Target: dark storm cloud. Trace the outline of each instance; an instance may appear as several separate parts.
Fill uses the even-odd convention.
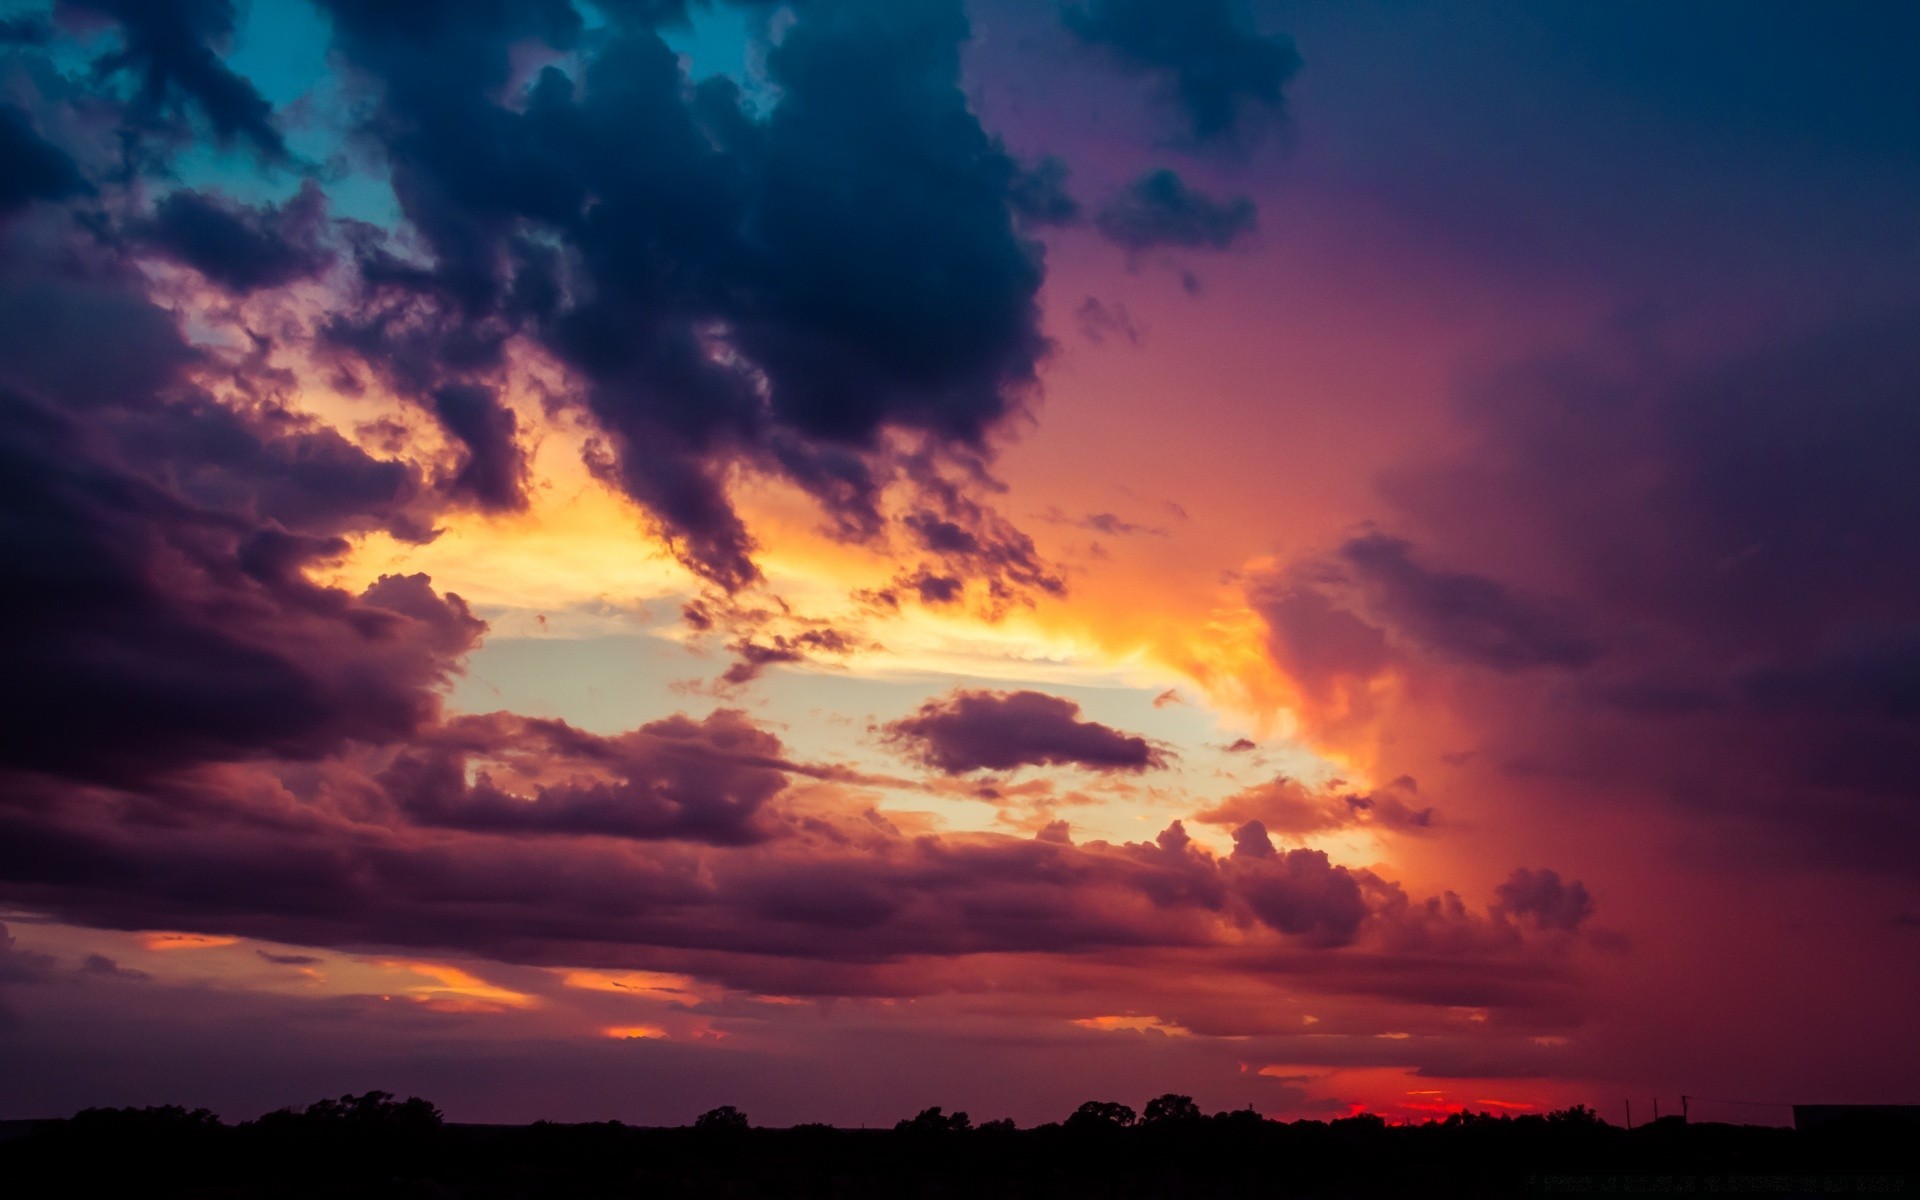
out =
[[[70,156],[41,137],[29,116],[14,104],[0,103],[0,215],[16,210],[35,200],[51,201],[63,199],[87,190],[87,185]]]
[[[769,834],[757,819],[759,809],[785,786],[780,741],[734,710],[718,710],[701,722],[675,715],[613,738],[597,737],[560,722],[502,715],[457,718],[401,756],[381,777],[389,794],[421,824],[503,833],[593,834],[646,840],[671,839],[729,845],[759,841]]]
[[[1579,670],[1600,657],[1601,647],[1566,605],[1543,602],[1499,581],[1480,575],[1434,568],[1415,559],[1413,546],[1407,540],[1370,532],[1348,540],[1333,553],[1253,580],[1248,594],[1269,629],[1269,649],[1276,662],[1312,697],[1323,701],[1341,688],[1423,660],[1466,665],[1508,674],[1543,669]]]
[[[1234,831],[1234,850],[1228,862],[1236,885],[1259,920],[1282,932],[1306,937],[1315,944],[1338,946],[1352,942],[1369,910],[1354,873],[1332,864],[1324,852],[1304,849],[1276,851],[1262,823],[1253,820]]]
[[[1221,201],[1189,186],[1176,171],[1162,168],[1146,173],[1110,199],[1095,218],[1096,229],[1111,242],[1135,253],[1158,248],[1224,250],[1255,230],[1258,215],[1254,202],[1245,196]]]
[[[105,79],[124,72],[136,79],[135,111],[155,116],[184,99],[193,101],[222,141],[243,136],[268,157],[284,157],[285,145],[273,123],[271,107],[251,83],[228,68],[217,52],[233,35],[238,17],[232,0],[59,0],[60,10],[108,17],[117,23],[122,43],[94,62],[95,75]]]
[[[729,467],[743,462],[778,471],[815,496],[848,538],[875,538],[883,527],[876,498],[891,479],[925,487],[927,472],[891,456],[886,439],[904,433],[979,456],[987,434],[1017,410],[1047,344],[1038,329],[1039,247],[1017,233],[1015,222],[1066,219],[1057,169],[1023,169],[980,126],[959,86],[959,47],[969,33],[957,3],[807,5],[766,58],[780,100],[763,120],[748,114],[734,85],[717,77],[689,88],[676,57],[642,21],[623,21],[585,50],[573,75],[548,67],[507,104],[508,45],[529,37],[567,48],[580,40],[578,15],[561,3],[410,11],[340,0],[330,5],[343,57],[381,82],[381,104],[369,128],[387,150],[402,208],[432,254],[412,267],[375,246],[361,257],[371,288],[368,310],[345,325],[364,328],[399,322],[443,339],[484,329],[531,335],[580,375],[584,401],[605,433],[591,465],[647,508],[682,558],[712,581],[734,590],[757,578],[751,538],[726,493]],[[381,357],[392,338],[361,337],[368,358]],[[1015,591],[1031,584],[1002,573],[993,577]],[[445,354],[429,345],[424,358],[444,368]]]
[[[1081,217],[1081,205],[1066,189],[1068,169],[1064,161],[1055,156],[1048,156],[1015,174],[1009,189],[1009,203],[1016,215],[1029,224],[1039,226],[1072,224]]]
[[[233,292],[243,294],[317,276],[331,265],[333,255],[319,244],[325,220],[325,197],[311,181],[283,205],[244,206],[217,195],[184,189],[171,193],[156,206],[152,220],[135,230],[138,236],[166,257],[195,269],[214,283]]]
[[[447,484],[453,494],[467,497],[484,511],[500,511],[524,508],[528,463],[517,438],[518,420],[491,389],[470,384],[444,384],[430,394],[430,408],[445,429],[464,446],[465,458]]]
[[[1591,663],[1599,649],[1572,627],[1570,620],[1522,597],[1496,581],[1472,574],[1434,570],[1413,561],[1411,544],[1402,539],[1372,534],[1348,540],[1338,553],[1352,569],[1375,612],[1396,628],[1440,655],[1501,670],[1546,666],[1577,668]]]
[[[1284,89],[1303,63],[1290,37],[1262,34],[1256,31],[1244,0],[1090,0],[1065,9],[1066,26],[1082,39],[1108,52],[1124,68],[1162,80],[1170,97],[1183,109],[1192,137],[1201,142],[1234,137],[1251,112],[1279,115],[1284,109]]]
[[[1255,580],[1249,598],[1269,628],[1268,651],[1288,676],[1312,695],[1322,696],[1341,679],[1366,679],[1378,674],[1395,660],[1384,630],[1349,611],[1339,600],[1323,591],[1313,577],[1319,573],[1295,571],[1277,577]]]
[[[15,393],[0,393],[0,459],[6,508],[29,519],[9,522],[1,549],[10,585],[0,606],[0,663],[25,703],[16,707],[5,763],[15,767],[114,777],[210,758],[324,754],[351,738],[385,739],[408,734],[438,707],[432,690],[484,628],[456,598],[435,596],[422,577],[383,579],[359,598],[308,582],[302,568],[343,551],[343,542],[248,523],[219,510],[203,508],[90,450],[87,437],[68,418]]]
[[[1542,927],[1569,932],[1576,930],[1593,912],[1593,902],[1585,887],[1577,882],[1563,882],[1556,871],[1519,868],[1496,889],[1502,911],[1538,922]]]
[[[437,689],[484,628],[457,598],[436,596],[423,577],[386,577],[358,596],[312,583],[305,571],[344,552],[343,534],[378,529],[419,537],[418,480],[406,465],[374,459],[334,432],[265,401],[243,408],[217,403],[200,384],[230,369],[185,344],[173,318],[116,275],[92,275],[57,247],[47,263],[23,256],[0,281],[0,463],[0,489],[10,519],[0,530],[6,584],[0,604],[0,661],[17,695],[3,766],[102,779],[136,779],[206,760],[321,756],[349,741],[403,738],[437,713]]]
[[[945,700],[926,703],[913,715],[888,724],[887,737],[938,770],[954,775],[977,770],[1011,770],[1024,765],[1073,765],[1099,771],[1142,771],[1165,766],[1165,753],[1148,740],[1081,717],[1079,705],[1067,699],[1032,691],[1004,693],[960,690]]]
[[[1646,338],[1523,362],[1479,382],[1461,397],[1473,444],[1466,454],[1395,471],[1383,484],[1417,538],[1369,534],[1254,587],[1277,661],[1317,696],[1392,669],[1444,691],[1453,665],[1493,670],[1457,697],[1493,760],[1538,779],[1570,778],[1713,825],[1723,854],[1778,856],[1840,869],[1911,873],[1912,861],[1888,849],[1920,837],[1920,754],[1912,735],[1920,606],[1920,490],[1908,462],[1920,439],[1920,329],[1904,311],[1881,319],[1816,322],[1753,347],[1684,359],[1650,349]],[[1500,578],[1447,569],[1449,548],[1515,547]],[[1577,607],[1535,598],[1543,594],[1580,596]],[[1551,563],[1551,594],[1533,584]]]
[[[745,808],[793,765],[759,753],[778,744],[737,714],[668,721],[612,739],[496,713],[429,732],[413,749],[369,749],[322,764],[267,764],[182,775],[147,793],[26,781],[0,792],[0,896],[67,919],[107,927],[222,931],[294,945],[419,947],[541,964],[671,967],[749,987],[812,995],[915,991],[931,958],[1006,952],[1077,952],[1126,947],[1289,946],[1330,953],[1409,946],[1452,959],[1457,977],[1509,971],[1517,962],[1554,972],[1557,950],[1537,951],[1501,914],[1473,915],[1455,899],[1416,904],[1397,885],[1306,851],[1277,852],[1256,825],[1243,828],[1226,859],[1195,846],[1176,822],[1152,842],[1116,844],[987,834],[905,835],[872,811],[769,793],[752,837],[736,840]],[[491,757],[470,786],[442,770],[431,802],[420,805],[420,763],[456,744]],[[554,781],[511,797],[497,789],[508,771],[529,778],[548,769]],[[1420,986],[1383,965],[1363,990]],[[918,964],[889,982],[860,978],[863,967]],[[598,791],[581,773],[595,769],[617,781]]]

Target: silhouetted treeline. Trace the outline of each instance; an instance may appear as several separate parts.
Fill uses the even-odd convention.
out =
[[[376,1092],[285,1110],[235,1125],[185,1108],[88,1109],[67,1120],[11,1125],[14,1136],[0,1143],[0,1193],[20,1197],[608,1197],[863,1200],[978,1197],[1138,1200],[1258,1197],[1470,1197],[1607,1194],[1815,1196],[1917,1194],[1916,1138],[1911,1127],[1860,1121],[1814,1132],[1663,1120],[1630,1131],[1604,1122],[1585,1108],[1518,1117],[1461,1114],[1421,1125],[1390,1125],[1374,1115],[1280,1124],[1247,1110],[1205,1115],[1188,1096],[1159,1096],[1138,1112],[1118,1102],[1089,1101],[1061,1122],[1027,1129],[931,1107],[887,1130],[849,1130],[820,1125],[759,1129],[732,1106],[709,1111],[687,1128],[640,1128],[620,1124],[449,1125],[429,1102]]]

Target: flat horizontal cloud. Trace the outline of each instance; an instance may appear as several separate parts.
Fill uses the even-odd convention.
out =
[[[980,770],[1012,770],[1022,766],[1077,766],[1096,771],[1138,772],[1166,766],[1166,752],[1145,738],[1081,718],[1079,705],[1064,698],[1028,690],[1006,693],[962,689],[944,700],[928,702],[912,715],[887,724],[885,737],[935,769],[954,775]]]
[[[1416,807],[1419,797],[1416,782],[1404,776],[1366,792],[1344,790],[1338,787],[1313,788],[1283,775],[1240,791],[1194,814],[1196,822],[1237,827],[1254,821],[1270,832],[1296,838],[1351,827],[1364,827],[1400,833],[1426,833],[1442,823],[1432,805]]]
[[[646,840],[669,839],[737,845],[769,836],[756,819],[762,806],[786,786],[779,740],[736,711],[721,709],[698,722],[681,715],[656,721],[617,737],[598,737],[561,722],[499,714],[455,718],[397,758],[379,777],[391,797],[422,825],[511,833],[594,834]]]
[[[1469,976],[1481,962],[1497,975],[1524,961],[1551,972],[1589,907],[1577,885],[1528,875],[1501,906],[1476,915],[1454,898],[1415,903],[1394,883],[1307,850],[1278,851],[1257,822],[1236,830],[1234,851],[1222,858],[1196,845],[1176,821],[1151,842],[1119,844],[985,834],[909,835],[827,787],[757,799],[762,822],[753,841],[713,836],[712,824],[668,824],[658,796],[637,795],[626,816],[607,791],[575,784],[514,799],[483,778],[468,790],[463,813],[439,796],[424,814],[409,751],[384,750],[313,764],[206,767],[139,790],[10,776],[0,811],[0,891],[9,901],[99,927],[223,931],[290,945],[435,949],[535,964],[677,970],[756,989],[825,996],[855,985],[871,965],[987,954],[1074,954],[1156,947],[1242,954],[1257,946],[1389,956],[1374,969],[1393,978],[1392,954],[1450,955]],[[701,743],[699,786],[730,746],[751,764],[770,739],[730,715],[607,740],[577,736],[556,771],[576,771],[582,756],[662,754],[658,741]],[[483,742],[499,757],[502,737],[520,734],[527,775],[569,735],[561,728],[527,729],[517,719],[456,726],[426,740]],[[769,788],[774,780],[749,774],[747,788]]]

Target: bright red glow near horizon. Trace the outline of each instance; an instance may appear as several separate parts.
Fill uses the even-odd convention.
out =
[[[1768,20],[1656,5],[1288,10],[1220,0],[822,0],[804,5],[458,4],[400,22],[348,0],[128,6],[36,0],[0,25],[0,655],[14,700],[0,770],[0,1119],[162,1101],[239,1115],[348,1088],[428,1095],[454,1119],[680,1121],[727,1103],[766,1123],[888,1124],[933,1105],[1028,1123],[1172,1093],[1210,1110],[1402,1122],[1722,1096],[1743,1120],[1785,1120],[1784,1102],[1907,1102],[1920,1061],[1920,807],[1920,325],[1920,125],[1905,59],[1913,17],[1786,5]]]

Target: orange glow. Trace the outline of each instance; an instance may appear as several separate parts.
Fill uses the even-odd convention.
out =
[[[666,973],[639,971],[612,971],[567,970],[560,972],[563,987],[643,997],[689,1008],[711,999],[718,994],[719,989],[704,985],[688,976]]]
[[[1075,1019],[1072,1024],[1085,1028],[1108,1032],[1125,1031],[1162,1034],[1168,1036],[1188,1037],[1192,1036],[1192,1031],[1178,1024],[1153,1015],[1109,1015]]]
[[[634,1025],[607,1027],[602,1032],[604,1037],[619,1040],[663,1040],[669,1036],[665,1030],[654,1026]]]
[[[1570,1102],[1575,1096],[1552,1099],[1479,1099],[1495,1087],[1511,1086],[1512,1081],[1473,1079],[1449,1081],[1453,1086],[1434,1088],[1408,1068],[1392,1067],[1331,1068],[1273,1064],[1260,1068],[1257,1074],[1305,1086],[1316,1100],[1343,1105],[1346,1115],[1373,1114],[1391,1122],[1417,1123],[1441,1119],[1461,1112],[1530,1112]]]
[[[148,951],[160,951],[207,949],[238,944],[238,937],[179,932],[149,932],[139,935],[141,943]]]
[[[427,962],[384,960],[376,964],[385,969],[399,971],[428,979],[431,983],[411,986],[404,989],[409,998],[435,1011],[454,1013],[497,1012],[535,1007],[540,1003],[538,997],[489,984],[467,972],[455,967]]]

